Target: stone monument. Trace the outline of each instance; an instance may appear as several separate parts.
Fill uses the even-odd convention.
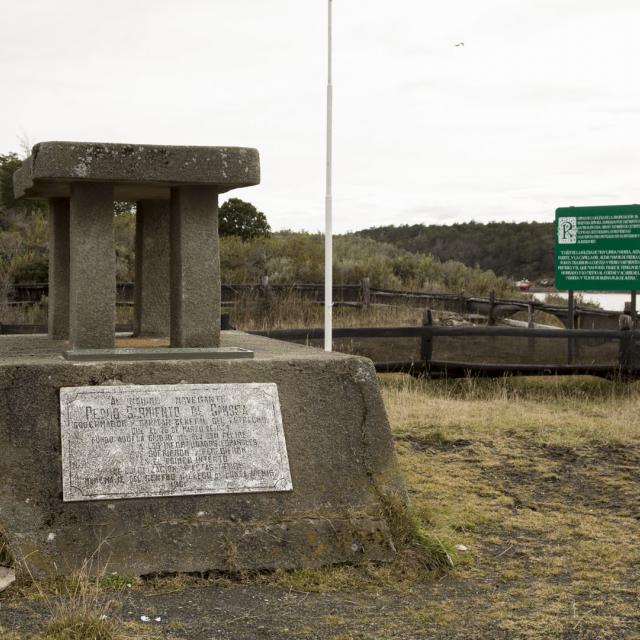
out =
[[[35,146],[32,154],[14,176],[15,197],[47,198],[49,202],[49,334],[52,339],[70,339],[72,358],[76,351],[112,349],[114,345],[115,261],[113,234],[114,200],[137,201],[135,317],[136,334],[143,336],[170,336],[172,348],[216,348],[220,346],[220,325],[215,319],[220,317],[220,279],[217,220],[218,194],[234,189],[258,184],[260,180],[259,156],[256,149],[228,147],[192,147],[56,142],[46,142]]]
[[[217,241],[217,195],[225,190],[259,183],[259,158],[254,149],[52,142],[39,144],[14,177],[16,196],[48,198],[50,210],[50,308],[48,336],[2,336],[0,345],[0,536],[17,562],[27,565],[34,575],[72,571],[92,556],[93,567],[137,575],[160,572],[286,568],[393,558],[394,548],[386,519],[386,500],[406,500],[373,365],[369,360],[220,329],[220,283]],[[117,349],[114,344],[115,275],[112,226],[113,200],[137,200],[135,326],[138,337],[169,337],[169,347]]]

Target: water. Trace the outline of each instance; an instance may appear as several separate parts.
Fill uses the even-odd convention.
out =
[[[579,294],[587,301],[597,302],[602,309],[606,310],[623,312],[625,302],[629,302],[631,298],[630,293],[602,293],[586,292],[586,293],[575,291],[576,295]],[[534,293],[533,298],[544,303],[547,293]],[[568,294],[565,292],[559,292],[552,295],[558,295],[566,299]]]

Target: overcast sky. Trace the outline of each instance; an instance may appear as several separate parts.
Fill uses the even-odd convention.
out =
[[[640,3],[636,0],[334,0],[335,149],[334,210],[336,232],[392,223],[450,223],[468,220],[552,220],[556,206],[640,202],[640,82],[638,78]],[[257,146],[261,153],[262,185],[232,193],[252,202],[265,212],[273,227],[314,230],[323,228],[326,53],[326,0],[26,0],[3,3],[0,31],[0,153],[20,150],[20,141],[77,140],[172,144]]]

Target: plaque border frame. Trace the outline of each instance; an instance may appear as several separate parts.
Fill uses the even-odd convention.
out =
[[[89,385],[78,387],[61,387],[59,396],[62,485],[63,502],[90,502],[106,500],[148,499],[190,497],[247,493],[288,492],[293,490],[290,466],[280,405],[277,384],[270,382],[262,383],[199,383],[157,384],[150,385],[138,384],[114,385]],[[100,493],[94,494],[87,494],[73,484],[71,443],[69,436],[63,429],[63,410],[66,410],[66,425],[72,424],[69,415],[70,405],[79,395],[90,394],[102,394],[129,393],[136,391],[150,390],[150,386],[155,391],[160,391],[164,388],[178,391],[177,387],[186,387],[193,389],[212,390],[227,387],[251,387],[269,396],[275,425],[275,431],[279,461],[277,466],[280,472],[278,479],[273,484],[256,487],[234,487],[230,488],[183,491],[168,494],[145,491],[135,494],[118,492],[111,494]],[[71,497],[72,493],[79,493],[83,497]],[[67,397],[66,404],[63,409],[63,397]],[[68,477],[64,470],[66,465]]]

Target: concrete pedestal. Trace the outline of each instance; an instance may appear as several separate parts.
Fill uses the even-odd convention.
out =
[[[218,196],[215,188],[204,186],[183,186],[171,189],[171,347],[217,347],[220,343],[220,325],[221,291],[218,238]]]
[[[222,342],[253,350],[256,359],[217,361],[74,363],[63,360],[59,353],[65,347],[42,336],[5,336],[0,339],[0,478],[0,528],[12,554],[36,575],[70,572],[95,553],[92,570],[98,571],[108,562],[108,570],[128,574],[301,567],[337,563],[392,559],[394,550],[382,502],[391,494],[405,499],[390,433],[373,366],[369,360],[232,332],[223,332]],[[277,383],[293,487],[293,491],[125,499],[63,503],[59,402],[60,387],[123,384],[219,383],[266,382]]]
[[[170,256],[170,238],[169,234],[170,216],[169,202],[162,200],[141,200],[137,204],[135,240],[135,283],[134,306],[134,335],[144,337],[168,337],[170,333],[170,272],[169,268]]]
[[[69,243],[69,198],[51,198],[49,202],[49,283],[48,306],[48,323],[49,337],[54,340],[67,340],[69,336],[69,266],[70,262]]]
[[[113,228],[113,188],[110,184],[77,182],[71,184],[70,211],[70,334],[72,346],[77,349],[112,348],[114,343],[115,297],[115,258]]]

